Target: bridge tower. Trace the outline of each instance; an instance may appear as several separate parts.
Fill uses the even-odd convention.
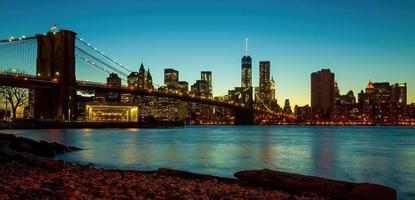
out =
[[[255,119],[254,108],[253,103],[254,105],[253,96],[253,87],[249,87],[249,88],[247,92],[248,100],[246,103],[247,106],[245,108],[235,109],[235,125],[254,125],[255,123]]]
[[[61,121],[66,120],[70,120],[71,113],[74,109],[74,101],[76,93],[75,60],[75,43],[76,33],[68,30],[62,30],[58,32],[49,32],[43,35],[36,35],[37,41],[37,57],[36,76],[40,79],[53,80],[59,83],[51,88],[34,88],[34,119],[49,119]]]

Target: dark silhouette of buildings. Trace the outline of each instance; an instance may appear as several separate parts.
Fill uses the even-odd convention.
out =
[[[324,120],[331,120],[333,117],[333,112],[335,97],[335,75],[328,69],[322,69],[321,71],[315,72],[311,74],[311,97],[312,119],[317,120],[321,119]]]
[[[283,110],[283,114],[291,115],[293,113],[291,108],[289,99],[286,99],[285,102]]]
[[[296,105],[294,109],[294,113],[298,122],[306,122],[311,119],[311,107],[308,105],[302,106],[298,106]]]
[[[359,94],[359,104],[362,110],[365,120],[376,121],[396,121],[399,116],[405,115],[407,107],[406,102],[407,92],[406,83],[396,83],[391,86],[388,82],[384,82],[372,83],[370,80],[364,92],[362,90]]]

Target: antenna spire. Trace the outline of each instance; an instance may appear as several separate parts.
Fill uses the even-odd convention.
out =
[[[247,57],[248,55],[248,38],[245,38],[245,53]]]

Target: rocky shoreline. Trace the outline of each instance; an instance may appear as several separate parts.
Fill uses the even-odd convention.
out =
[[[51,159],[52,155],[78,150],[79,148],[66,146],[54,143],[40,142],[5,134],[0,134],[0,199],[280,199],[293,200],[298,199],[311,200],[334,199],[365,199],[375,197],[382,197],[379,199],[396,199],[396,192],[391,188],[371,184],[365,185],[336,181],[337,185],[332,183],[333,180],[289,174],[279,174],[280,172],[259,170],[239,172],[235,174],[237,179],[218,177],[188,172],[162,168],[156,171],[148,172],[106,169],[101,169],[74,163],[66,163]]]

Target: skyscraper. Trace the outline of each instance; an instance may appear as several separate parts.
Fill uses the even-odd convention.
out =
[[[322,69],[321,71],[315,72],[311,74],[311,97],[312,119],[320,119],[329,120],[332,118],[334,106],[335,96],[335,77],[334,73],[331,73],[330,69]]]
[[[259,64],[259,86],[261,90],[268,90],[270,78],[270,61],[260,61]]]
[[[212,72],[210,71],[202,71],[201,74],[201,80],[206,81],[208,84],[208,90],[209,96],[212,96]]]
[[[246,87],[251,87],[252,85],[252,60],[250,56],[248,54],[248,39],[245,39],[246,43],[246,47],[245,51],[246,51],[245,55],[242,57],[241,70],[241,87],[245,88]]]
[[[396,83],[392,85],[392,99],[393,103],[398,104],[406,105],[407,103],[407,87],[406,83]]]
[[[178,71],[171,68],[168,68],[164,70],[164,85],[168,87],[169,88],[177,88],[177,86],[179,78],[179,73]]]
[[[270,61],[260,61],[259,64],[259,97],[263,100],[261,101],[269,102],[271,99],[271,93],[270,70]]]

